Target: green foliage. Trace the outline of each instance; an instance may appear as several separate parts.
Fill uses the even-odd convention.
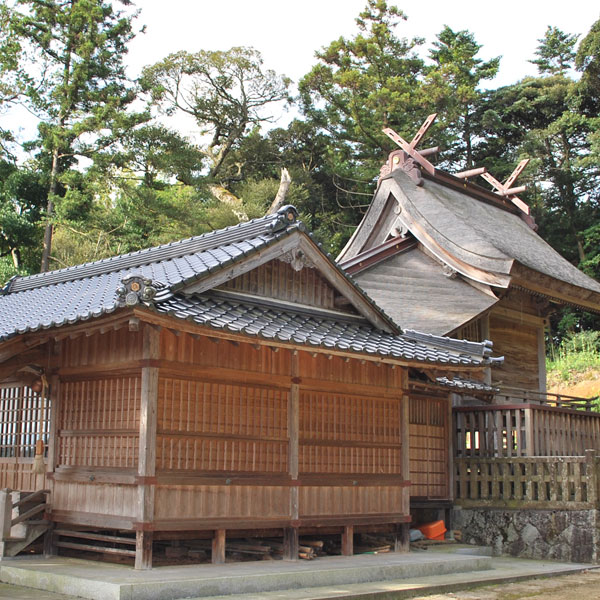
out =
[[[262,67],[263,62],[260,53],[253,48],[235,47],[227,51],[201,51],[194,53],[182,51],[169,55],[163,60],[144,69],[142,83],[145,89],[150,92],[152,104],[159,102],[168,115],[178,111],[191,115],[195,119],[203,134],[212,137],[205,152],[210,162],[210,175],[213,179],[219,174],[222,164],[232,149],[248,132],[254,126],[271,120],[272,116],[266,109],[272,105],[287,99],[290,80]]]
[[[20,59],[21,80],[25,86],[25,96],[28,109],[36,114],[40,120],[37,144],[41,154],[41,164],[49,164],[46,210],[46,225],[42,258],[42,271],[49,267],[55,204],[66,195],[73,172],[82,156],[94,162],[100,154],[111,152],[123,131],[147,117],[140,114],[128,114],[126,110],[136,97],[136,90],[128,83],[122,59],[127,51],[127,43],[133,38],[132,25],[133,15],[113,10],[113,4],[99,0],[16,0],[15,9],[10,15],[9,27],[18,42],[26,51]],[[64,203],[82,205],[83,198],[67,198]],[[122,4],[129,5],[129,0],[122,0]]]
[[[380,131],[383,127],[392,126],[400,132],[415,131],[427,114],[426,102],[421,93],[421,77],[424,65],[415,50],[424,41],[419,38],[410,39],[398,37],[395,32],[399,23],[406,20],[404,12],[382,0],[368,0],[367,6],[357,19],[358,33],[351,39],[340,38],[316,53],[319,62],[299,83],[302,109],[307,118],[331,137],[331,150],[340,154],[338,161],[350,161],[354,164],[369,162],[373,176],[394,144]]]
[[[443,30],[439,33],[430,53],[434,66],[428,71],[425,89],[427,96],[434,101],[436,112],[441,114],[438,137],[442,137],[443,150],[442,158],[448,168],[466,169],[473,167],[473,147],[476,136],[475,109],[481,102],[483,95],[479,88],[482,81],[493,79],[498,72],[500,56],[485,62],[477,56],[481,47],[470,32],[464,30],[456,32],[446,25]]]
[[[563,381],[567,381],[572,377],[574,373],[580,373],[592,369],[600,369],[600,331],[582,331],[570,335],[562,340],[559,345],[550,345],[548,356],[546,362],[546,366],[548,374],[558,374]]]
[[[44,182],[39,173],[25,168],[19,169],[14,164],[6,162],[0,162],[0,258],[11,257],[9,262],[3,261],[3,265],[12,265],[12,267],[3,267],[0,283],[6,277],[7,269],[13,269],[13,273],[34,272],[38,263],[42,229],[40,225],[41,214],[45,205],[45,187]]]
[[[538,66],[538,72],[543,75],[547,74],[552,75],[560,74],[565,75],[574,66],[576,54],[574,48],[580,35],[573,35],[565,33],[556,27],[552,26],[548,26],[543,39],[538,39],[539,45],[535,53],[537,58],[529,62]]]

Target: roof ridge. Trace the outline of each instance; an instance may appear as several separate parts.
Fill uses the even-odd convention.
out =
[[[61,269],[27,276],[12,278],[0,293],[7,294],[94,276],[180,257],[211,249],[229,243],[234,243],[254,235],[276,233],[297,222],[298,212],[292,205],[281,207],[277,212],[255,219],[181,240],[128,253]]]
[[[482,356],[491,354],[493,347],[493,342],[489,340],[484,340],[481,342],[476,342],[468,340],[453,338],[446,336],[442,336],[434,334],[421,332],[409,329],[404,329],[404,336],[412,339],[438,346],[445,347],[449,345],[454,349],[458,351],[464,351]]]

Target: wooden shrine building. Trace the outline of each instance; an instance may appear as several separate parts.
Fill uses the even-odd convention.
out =
[[[517,197],[525,188],[513,185],[528,161],[522,161],[505,183],[500,183],[482,167],[453,175],[435,168],[426,157],[436,149],[417,150],[417,146],[436,116],[431,115],[411,143],[407,142],[390,129],[384,130],[401,148],[392,153],[383,168],[372,203],[352,237],[336,260],[401,328],[479,341],[493,340],[495,354],[504,357],[504,362],[487,375],[487,382],[508,392],[512,389],[546,393],[544,332],[548,316],[556,305],[565,304],[600,313],[600,284],[583,273],[561,256],[538,235],[528,206]],[[493,192],[473,182],[481,176],[494,187]]]
[[[153,541],[200,538],[212,540],[212,562],[223,562],[228,536],[281,536],[287,557],[297,557],[298,534],[317,531],[341,534],[343,553],[352,553],[353,532],[377,530],[406,533],[412,478],[431,496],[448,497],[451,487],[449,437],[450,393],[457,385],[485,395],[492,389],[482,379],[492,361],[490,345],[401,330],[395,319],[386,314],[324,253],[305,230],[292,206],[263,218],[171,244],[61,270],[11,280],[0,294],[0,487],[21,491],[48,490],[44,515],[53,528],[46,536],[47,550],[100,548],[134,558],[137,569],[152,566]],[[418,468],[409,473],[410,446],[420,449]],[[46,462],[40,475],[31,470],[36,450],[42,456]]]

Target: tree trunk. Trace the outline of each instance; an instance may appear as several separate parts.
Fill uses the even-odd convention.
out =
[[[54,213],[54,199],[57,189],[58,165],[58,147],[53,150],[52,165],[50,176],[50,183],[46,211],[47,222],[45,227],[41,265],[40,272],[47,272],[49,269],[49,264],[52,242],[53,230],[52,217]]]
[[[291,178],[287,169],[283,167],[281,171],[281,175],[280,184],[276,196],[266,214],[272,214],[276,212],[280,207],[284,205],[285,200],[291,183]]]

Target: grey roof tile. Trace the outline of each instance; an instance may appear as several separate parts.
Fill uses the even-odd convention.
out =
[[[442,377],[437,377],[436,381],[438,384],[464,391],[475,391],[498,392],[499,388],[490,385],[482,381],[470,380],[457,377],[449,378],[444,376]]]
[[[486,346],[411,332],[399,336],[353,320],[346,321],[318,311],[309,312],[240,301],[218,295],[186,296],[177,294],[178,290],[210,273],[270,245],[296,229],[304,230],[302,223],[287,224],[271,232],[271,227],[282,215],[270,215],[263,218],[186,240],[53,272],[13,279],[0,294],[0,342],[14,335],[80,321],[112,312],[119,307],[117,289],[122,287],[122,280],[135,274],[150,279],[157,290],[152,305],[157,311],[212,327],[264,338],[333,349],[430,362],[476,365],[486,362]]]
[[[201,325],[209,324],[215,328],[225,329],[236,332],[242,330],[247,334],[271,340],[288,341],[329,349],[352,350],[359,353],[378,354],[383,357],[391,356],[408,360],[416,359],[425,362],[450,362],[476,365],[485,363],[484,357],[468,357],[414,340],[414,336],[396,335],[379,331],[354,322],[340,322],[329,316],[320,315],[317,311],[312,317],[289,310],[274,308],[270,305],[253,302],[232,301],[223,295],[213,296],[207,294],[188,296],[176,294],[153,306],[158,312],[182,319],[189,319]],[[441,340],[437,340],[437,345],[441,345]]]

